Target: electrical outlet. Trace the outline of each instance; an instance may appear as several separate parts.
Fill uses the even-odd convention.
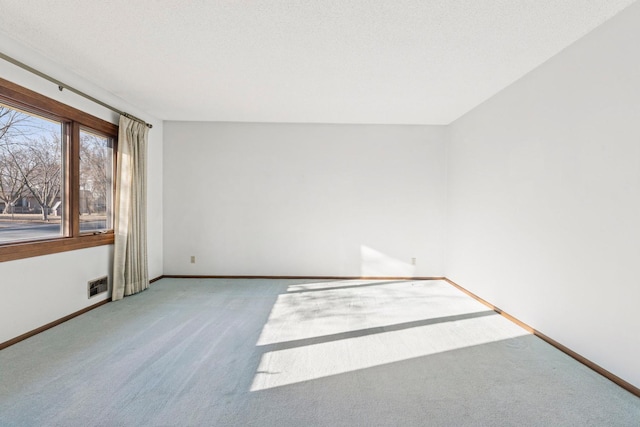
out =
[[[416,258],[414,257],[412,258],[411,259],[411,263],[412,265],[416,265]]]
[[[190,258],[190,262],[193,264],[195,264],[196,260],[196,257],[195,256],[191,256]]]

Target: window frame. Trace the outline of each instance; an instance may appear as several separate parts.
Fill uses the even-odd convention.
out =
[[[0,262],[15,260],[105,245],[114,244],[114,230],[80,233],[80,209],[79,205],[80,177],[80,128],[89,129],[113,139],[113,181],[112,191],[115,196],[115,174],[117,162],[117,148],[118,126],[4,79],[0,78],[0,99],[6,103],[36,114],[64,122],[68,130],[63,146],[67,146],[63,151],[63,208],[66,213],[61,221],[63,236],[44,239],[4,243],[0,245]],[[112,205],[112,216],[115,207]]]

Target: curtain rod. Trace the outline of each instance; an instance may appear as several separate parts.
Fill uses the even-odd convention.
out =
[[[0,53],[0,58],[51,82],[57,85],[60,91],[66,89],[91,101],[108,109],[126,117],[144,124],[149,128],[153,128],[152,124],[148,123],[141,119],[120,110],[95,98],[56,79],[29,66],[1,52]]]

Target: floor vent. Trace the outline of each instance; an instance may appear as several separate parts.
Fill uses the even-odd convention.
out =
[[[107,292],[108,288],[108,276],[104,276],[104,277],[93,280],[88,282],[88,297],[90,298],[97,295],[101,293]]]

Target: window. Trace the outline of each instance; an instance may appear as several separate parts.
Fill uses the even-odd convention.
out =
[[[117,126],[70,107],[4,80],[0,78],[0,261],[4,261],[100,245],[113,243],[112,214]]]
[[[63,194],[62,189],[62,144],[65,127],[63,123],[15,109],[0,101],[0,207],[3,217],[0,221],[0,243],[58,237],[62,235],[61,208]]]
[[[98,134],[89,129],[80,129],[80,177],[79,184],[80,232],[101,231],[112,229],[112,205],[113,183],[112,177],[113,173],[113,138],[108,136]]]

